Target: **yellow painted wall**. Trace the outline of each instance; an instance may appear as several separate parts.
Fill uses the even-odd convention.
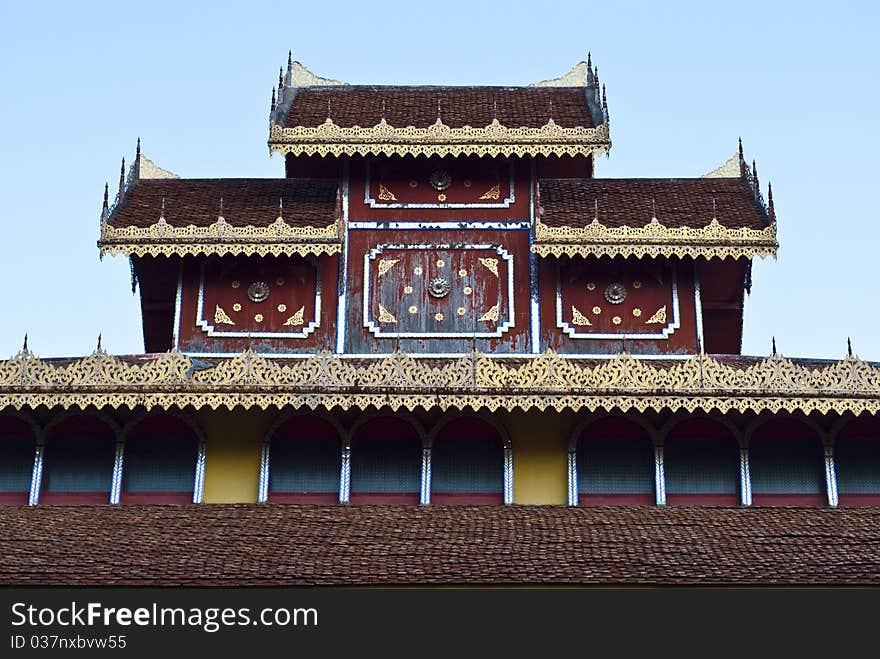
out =
[[[524,504],[563,505],[567,503],[567,454],[570,434],[574,424],[574,414],[562,414],[550,411],[542,412],[531,411],[500,414],[496,417],[509,432],[513,449],[514,475],[514,504]]]
[[[207,441],[204,503],[253,503],[257,501],[260,457],[262,440],[266,432],[278,415],[277,411],[265,412],[256,409],[244,411],[240,409],[230,411],[225,409],[211,410],[206,409],[199,412],[198,420],[205,433]]]

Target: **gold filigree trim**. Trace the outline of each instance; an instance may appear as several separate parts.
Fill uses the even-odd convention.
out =
[[[499,319],[499,305],[496,304],[490,308],[490,309],[477,319],[479,321],[488,322],[492,322],[497,323]]]
[[[529,360],[509,360],[476,352],[453,360],[416,359],[401,352],[365,361],[326,352],[283,364],[248,351],[207,368],[196,369],[193,360],[175,351],[142,362],[123,361],[100,350],[87,357],[63,365],[41,360],[27,350],[0,364],[0,407],[96,407],[199,408],[270,407],[363,409],[386,406],[396,409],[497,409],[653,410],[782,412],[880,414],[880,367],[851,356],[822,368],[799,364],[777,354],[743,368],[703,355],[664,365],[623,354],[595,365],[569,359],[550,351]]]
[[[588,318],[579,310],[573,305],[571,306],[572,316],[572,324],[578,326],[591,326],[592,324]],[[596,310],[599,307],[594,307],[593,311],[597,314]]]
[[[400,261],[400,259],[383,259],[378,262],[377,269],[377,277],[380,278],[384,276],[394,265]]]
[[[500,199],[500,183],[497,183],[485,193],[479,197],[479,200],[496,200]]]
[[[644,324],[665,324],[667,320],[667,308],[665,304],[655,312]]]
[[[161,217],[156,223],[146,227],[123,226],[117,227],[102,220],[100,245],[100,254],[151,255],[226,254],[290,255],[295,254],[336,254],[341,248],[339,220],[325,227],[304,226],[291,226],[281,216],[266,227],[247,226],[234,226],[221,217],[208,226],[173,226]]]
[[[379,304],[379,310],[378,319],[380,323],[387,323],[396,324],[397,322],[396,317],[381,304]]]
[[[296,326],[303,325],[304,321],[304,306],[301,306],[299,310],[297,311],[282,324],[285,326]]]
[[[397,201],[397,198],[392,191],[385,186],[386,185],[379,183],[379,191],[378,198],[383,201]]]
[[[235,325],[235,324],[223,309],[220,305],[216,305],[214,316],[214,321],[216,324]]]
[[[495,277],[499,277],[498,263],[498,259],[492,258],[485,258],[479,257],[479,262],[491,272],[492,272]]]
[[[656,217],[642,227],[625,226],[619,227],[609,227],[594,220],[584,227],[551,227],[537,220],[535,227],[535,243],[532,247],[533,252],[542,256],[581,255],[613,256],[620,255],[644,257],[665,256],[699,256],[724,258],[729,257],[775,256],[778,246],[775,227],[769,226],[763,229],[739,228],[726,228],[714,218],[703,228],[686,227],[665,227]]]
[[[600,155],[608,151],[611,146],[607,122],[594,128],[582,127],[563,128],[551,118],[543,127],[508,128],[495,119],[485,127],[464,126],[460,128],[448,127],[439,117],[434,124],[425,128],[410,126],[399,128],[388,124],[383,117],[374,127],[339,127],[328,117],[321,125],[314,127],[302,126],[286,127],[271,121],[269,141],[270,151],[296,155],[424,155],[428,156],[465,155],[493,156],[530,155]]]

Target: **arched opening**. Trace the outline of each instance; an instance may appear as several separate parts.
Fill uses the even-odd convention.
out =
[[[365,423],[356,431],[351,444],[351,503],[378,504],[418,504],[421,479],[421,459],[422,445],[417,431],[411,424],[399,417],[377,417]]]
[[[19,505],[26,505],[28,501],[35,454],[36,438],[33,430],[27,422],[20,418],[10,414],[0,414],[0,504]]]
[[[504,443],[496,428],[478,417],[461,417],[450,421],[443,426],[432,442],[432,456],[431,503],[440,505],[449,504],[467,505],[490,504],[504,504]]]
[[[124,452],[122,490],[119,501],[123,504],[150,503],[192,503],[199,440],[194,430],[182,420],[170,415],[157,415],[145,418],[132,427],[126,435]]]
[[[729,429],[719,422],[704,418],[695,418],[682,421],[669,432],[664,442],[664,458],[667,501],[668,505],[711,505],[734,506],[739,505],[739,445]]]
[[[115,456],[116,433],[108,423],[95,416],[77,415],[65,419],[49,429],[46,436],[40,504],[90,504],[109,503]]]
[[[268,502],[331,504],[338,502],[342,440],[336,428],[327,420],[312,415],[299,415],[286,420],[270,436],[269,481]]]
[[[763,423],[753,432],[749,446],[749,455],[753,505],[821,506],[826,504],[823,450],[819,436],[803,422],[790,418],[774,418]]]
[[[654,446],[647,431],[636,423],[622,417],[606,417],[590,424],[583,429],[578,439],[577,448],[578,499],[580,505],[627,504],[642,504],[649,505],[654,503]]]
[[[841,429],[836,438],[834,450],[839,504],[843,506],[880,506],[880,419],[876,418],[855,419]]]

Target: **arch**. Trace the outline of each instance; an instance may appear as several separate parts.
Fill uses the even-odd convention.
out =
[[[671,505],[720,505],[735,506],[740,503],[740,445],[732,426],[719,420],[704,416],[697,416],[678,420],[664,427],[663,437],[667,503]]]
[[[120,430],[116,423],[100,414],[84,412],[63,415],[52,421],[44,431],[45,444],[40,499],[40,504],[92,504],[109,503],[113,480],[117,442],[120,437]]]
[[[200,481],[198,471],[200,448],[204,446],[204,435],[199,427],[187,416],[171,412],[144,413],[127,424],[123,432],[124,450],[120,504],[168,503],[187,504],[200,498],[195,491]]]
[[[837,477],[838,496],[840,505],[848,507],[865,506],[880,506],[880,417],[850,419],[836,427],[834,439],[834,455]]]
[[[578,426],[573,440],[575,444],[579,505],[628,504],[649,505],[655,503],[655,460],[652,430],[644,423],[619,415],[610,415],[593,419]]]
[[[27,505],[29,498],[37,443],[40,431],[30,418],[17,413],[0,412],[0,504],[17,505]]]
[[[753,505],[777,505],[822,506],[827,503],[824,469],[824,451],[820,432],[811,424],[804,419],[784,416],[758,418],[747,432]]]
[[[339,495],[341,458],[344,441],[344,431],[337,421],[328,415],[317,413],[297,412],[282,417],[267,432],[266,439],[268,466],[267,500],[271,502],[328,504],[337,503]]]
[[[465,415],[447,414],[440,419],[431,432],[428,440],[431,447],[431,503],[441,505],[504,504],[504,450],[510,447],[510,441],[503,427],[490,417],[478,414]]]
[[[414,418],[404,414],[376,415],[360,420],[351,431],[351,503],[386,504],[418,504],[420,499],[422,450],[426,437],[424,431]]]

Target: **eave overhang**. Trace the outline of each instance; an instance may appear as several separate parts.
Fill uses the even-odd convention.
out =
[[[361,409],[386,407],[395,410],[432,409],[545,410],[698,411],[880,414],[880,365],[849,356],[839,362],[803,363],[777,355],[751,362],[704,355],[669,361],[636,358],[625,353],[600,362],[574,359],[550,351],[532,358],[498,358],[476,352],[457,358],[418,358],[398,352],[384,357],[367,359],[322,352],[303,359],[271,360],[252,351],[213,362],[197,361],[179,352],[123,359],[99,350],[85,358],[61,363],[39,359],[26,349],[8,361],[0,362],[0,408],[130,408],[244,408]]]

